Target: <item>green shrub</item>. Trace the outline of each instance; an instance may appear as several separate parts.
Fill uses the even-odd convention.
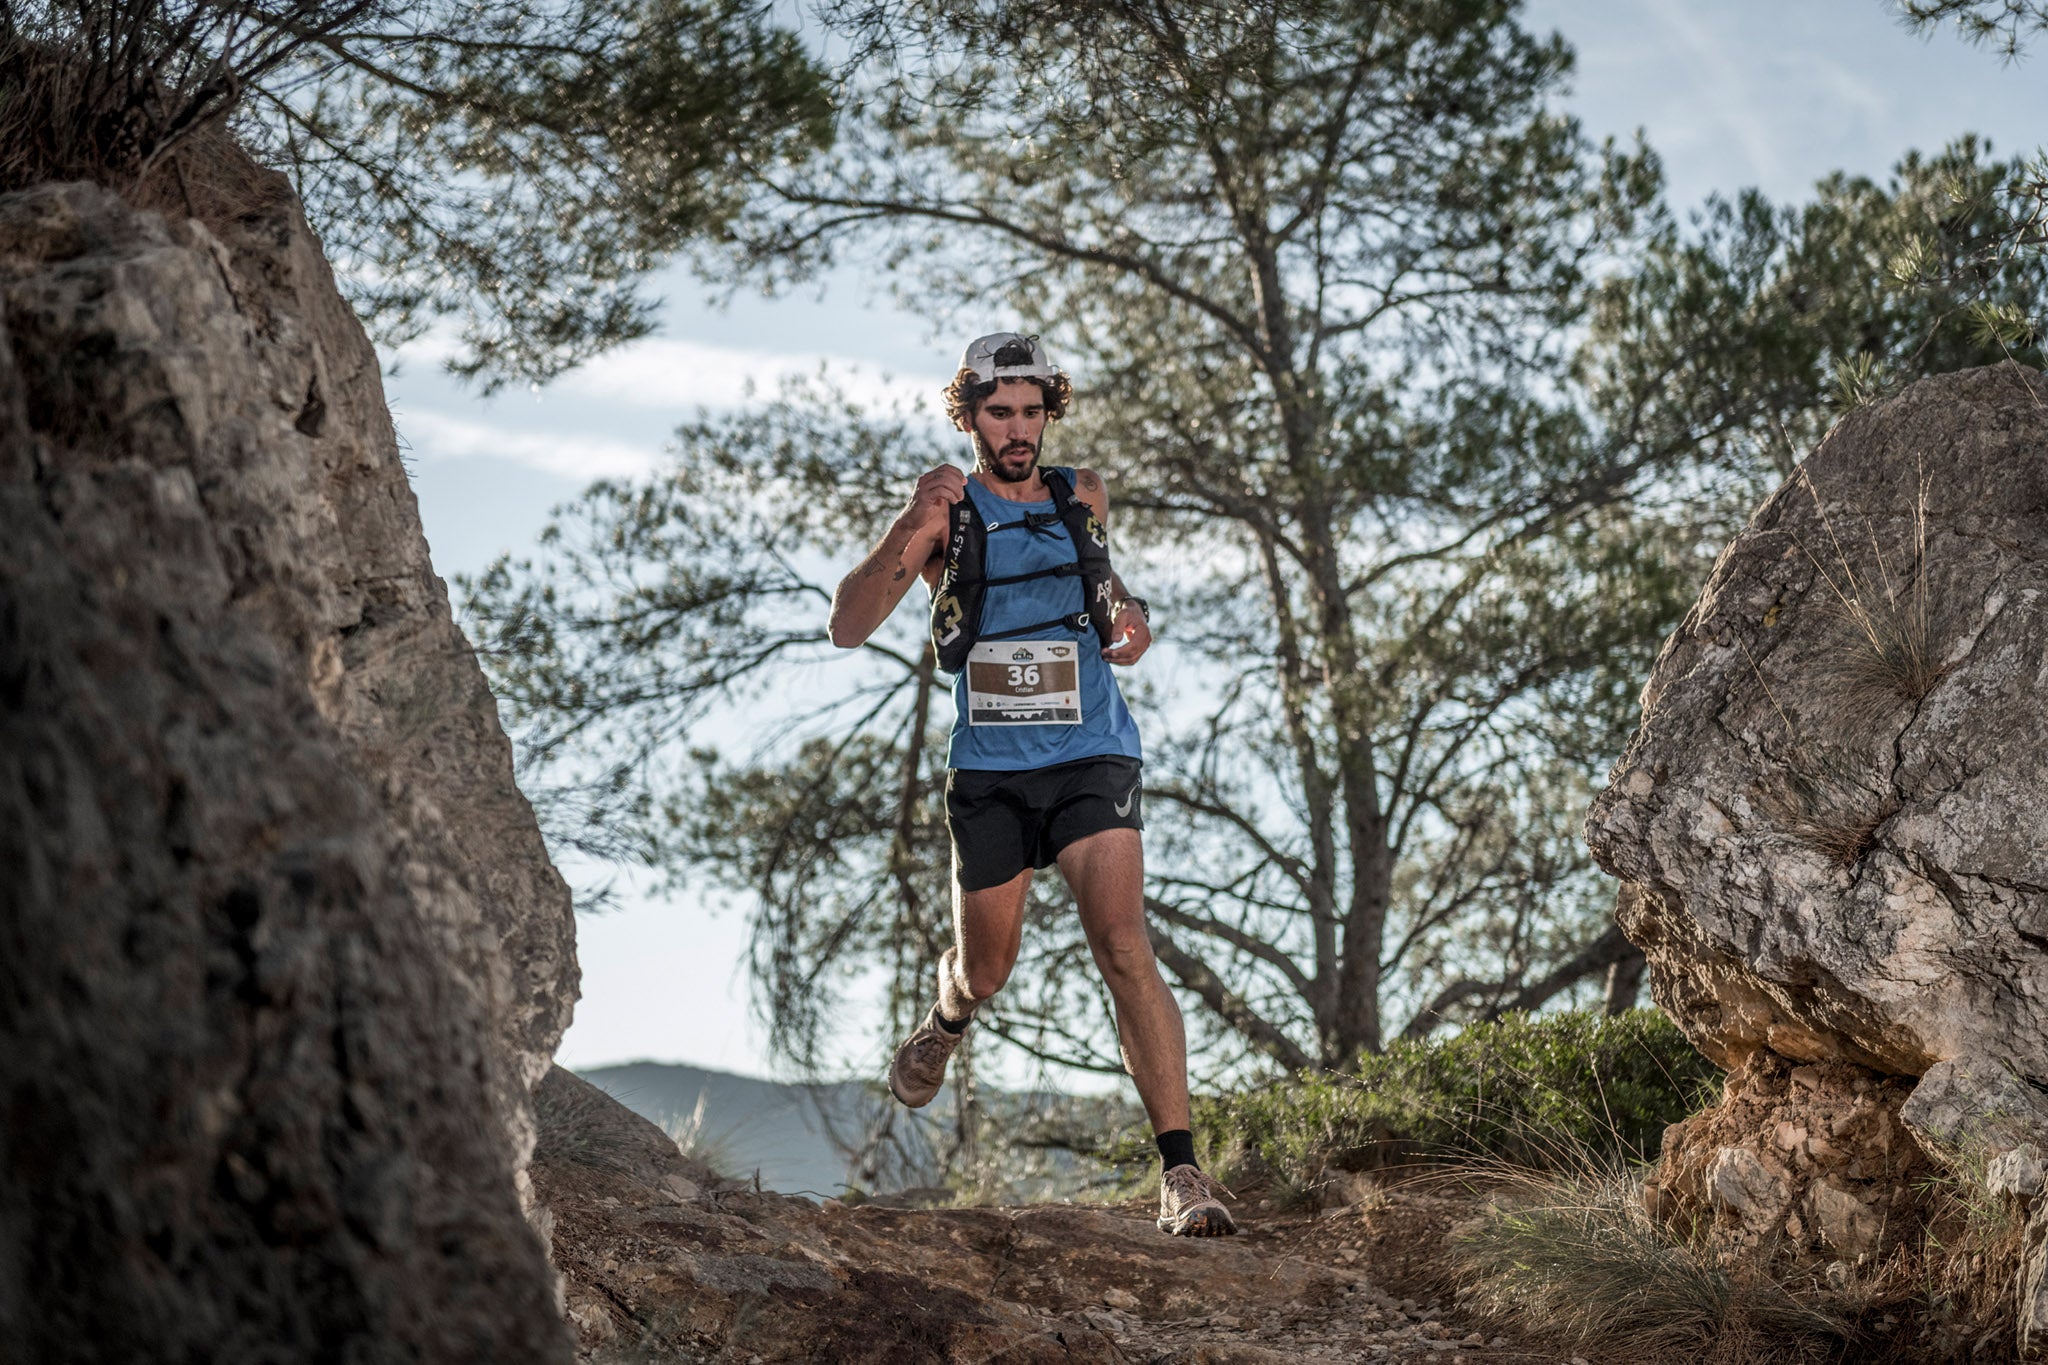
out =
[[[1659,1011],[1639,1010],[1613,1017],[1584,1012],[1509,1017],[1497,1023],[1473,1025],[1441,1042],[1399,1042],[1348,1072],[1305,1073],[1241,1092],[1197,1099],[1193,1123],[1210,1167],[1243,1178],[1263,1178],[1290,1187],[1307,1187],[1335,1172],[1366,1171],[1404,1163],[1478,1159],[1520,1168],[1581,1167],[1588,1157],[1635,1160],[1653,1157],[1665,1126],[1708,1104],[1721,1075]]]

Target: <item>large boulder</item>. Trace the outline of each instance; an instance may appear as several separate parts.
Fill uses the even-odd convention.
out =
[[[2048,1086],[2048,726],[2041,700],[2048,677],[2048,379],[2010,364],[1922,381],[1899,397],[1849,415],[1723,553],[1698,603],[1663,649],[1644,692],[1644,720],[1588,818],[1587,837],[1599,864],[1628,883],[1621,925],[1648,956],[1656,998],[1698,1046],[1726,1066],[1765,1046],[1795,1062],[1846,1061],[1909,1077],[1954,1060]]]
[[[542,1243],[520,1214],[519,1187],[533,1142],[531,1099],[576,998],[570,903],[517,788],[489,692],[433,573],[381,390],[377,361],[282,182],[242,162],[228,167],[253,193],[209,225],[135,211],[106,189],[69,183],[0,196],[0,868],[0,1114],[0,1354],[12,1359],[555,1360],[566,1348]]]
[[[31,437],[46,444],[50,474],[82,478],[116,465],[185,472],[232,587],[232,606],[274,642],[298,686],[329,724],[347,762],[405,829],[424,870],[444,869],[468,891],[466,918],[436,923],[445,949],[493,1025],[493,1093],[521,1172],[533,1142],[530,1090],[545,1073],[578,995],[569,891],[549,861],[530,808],[513,783],[510,748],[475,656],[453,621],[444,584],[434,573],[382,389],[378,360],[281,178],[242,161],[237,173],[260,193],[239,217],[202,226],[132,211],[107,191],[83,184],[50,186],[8,197],[0,225],[0,290]]]
[[[2029,1141],[2048,1151],[2048,719],[2048,378],[2011,363],[1927,380],[1844,419],[1723,553],[1699,601],[1660,654],[1644,693],[1644,721],[1588,818],[1587,837],[1598,863],[1626,883],[1617,916],[1648,958],[1656,999],[1705,1053],[1742,1074],[1777,1076],[1802,1063],[1883,1093],[1882,1077],[1920,1078],[1898,1112],[1926,1149],[1974,1170]],[[1696,1157],[1702,1170],[1720,1160],[1731,1191],[1744,1157]],[[1812,1190],[1789,1188],[1784,1205],[1812,1207]],[[1750,1155],[1765,1165],[1767,1138],[1758,1133]]]

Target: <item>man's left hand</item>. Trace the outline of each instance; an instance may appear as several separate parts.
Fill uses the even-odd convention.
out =
[[[1133,665],[1148,649],[1153,637],[1143,613],[1137,606],[1125,602],[1114,619],[1115,642],[1102,651],[1102,657],[1106,662],[1116,665]]]

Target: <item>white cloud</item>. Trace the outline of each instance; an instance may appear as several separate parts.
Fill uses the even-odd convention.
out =
[[[639,477],[650,472],[660,459],[660,446],[586,435],[513,428],[448,415],[430,410],[408,413],[400,419],[400,429],[417,459],[490,458],[508,460],[553,474],[580,480]]]
[[[1873,124],[1880,124],[1893,118],[1897,111],[1893,102],[1875,86],[1862,78],[1849,68],[1825,55],[1813,55],[1807,58],[1805,69],[1839,103],[1853,108],[1860,119]]]
[[[884,376],[856,361],[820,353],[775,352],[714,345],[679,338],[650,338],[602,355],[558,380],[553,387],[564,394],[687,413],[699,407],[728,410],[774,394],[785,379],[817,375],[821,369],[856,396],[874,399],[876,406],[909,405],[922,398],[929,411],[946,378]]]
[[[886,377],[870,366],[828,354],[755,350],[673,338],[647,339],[601,356],[535,393],[510,391],[482,400],[435,375],[439,362],[457,351],[452,333],[435,330],[407,345],[397,355],[406,370],[387,384],[399,426],[415,457],[422,460],[491,459],[508,461],[574,480],[642,477],[660,465],[670,432],[701,409],[728,412],[772,397],[787,379],[825,375],[870,411],[912,411],[922,399],[924,414],[934,415],[943,379]]]

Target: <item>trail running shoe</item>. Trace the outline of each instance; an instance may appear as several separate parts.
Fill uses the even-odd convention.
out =
[[[1162,1173],[1160,1207],[1157,1226],[1167,1233],[1184,1236],[1221,1236],[1236,1233],[1235,1222],[1218,1197],[1221,1187],[1195,1165],[1179,1165]]]
[[[951,1032],[939,1024],[935,1004],[920,1025],[897,1049],[892,1060],[889,1077],[891,1091],[900,1102],[911,1108],[923,1107],[931,1101],[942,1085],[948,1061],[964,1035]]]

